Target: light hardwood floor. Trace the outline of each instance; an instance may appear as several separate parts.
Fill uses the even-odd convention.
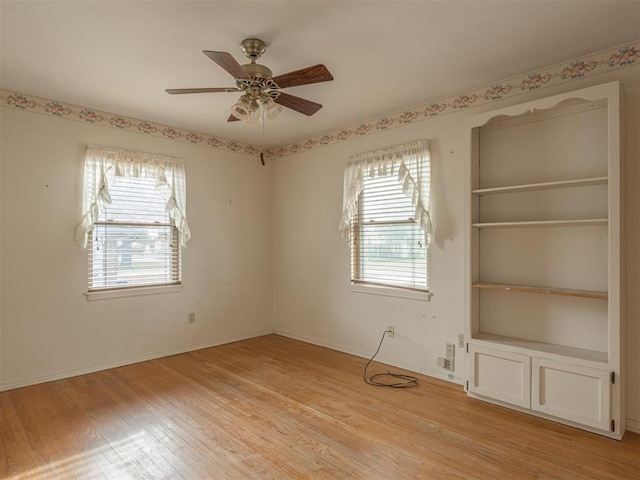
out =
[[[369,386],[361,380],[365,359],[273,335],[77,377],[0,393],[0,478],[5,479],[262,479],[582,479],[640,479],[640,435],[630,433],[620,442],[467,398],[461,387],[421,375],[419,388],[399,390]],[[385,371],[384,365],[373,363],[369,373]]]

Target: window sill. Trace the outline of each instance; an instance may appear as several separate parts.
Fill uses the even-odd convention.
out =
[[[378,295],[409,299],[415,300],[430,301],[432,294],[430,291],[421,292],[399,288],[358,284],[351,284],[350,287],[351,291],[355,293],[360,293]]]
[[[89,291],[84,293],[88,300],[100,300],[114,298],[141,296],[157,294],[173,293],[182,291],[183,285],[163,285],[161,286],[137,287],[122,289],[118,289],[99,291]]]

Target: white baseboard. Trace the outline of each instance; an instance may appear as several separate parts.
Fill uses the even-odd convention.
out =
[[[626,428],[628,432],[629,431],[636,433],[640,433],[640,420],[638,420],[627,418]]]
[[[464,379],[456,376],[453,373],[449,374],[433,368],[420,366],[397,361],[386,357],[382,355],[377,355],[376,361],[394,366],[400,368],[429,376],[460,385],[464,385]],[[286,337],[349,354],[364,358],[370,358],[374,351],[366,352],[356,350],[320,339],[277,329],[273,333]]]
[[[155,352],[103,364],[56,372],[13,380],[5,383],[0,383],[0,391],[4,391],[77,376],[137,363],[211,347],[262,336],[274,333],[273,329],[267,329],[248,334],[224,338],[208,342],[197,344],[193,344],[173,349]]]

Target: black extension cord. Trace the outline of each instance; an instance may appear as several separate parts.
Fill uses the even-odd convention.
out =
[[[380,350],[386,334],[389,333],[393,333],[389,330],[385,330],[375,353],[367,363],[364,369],[363,376],[364,382],[370,385],[383,387],[398,388],[409,388],[418,387],[418,381],[417,377],[389,372],[375,374],[370,377],[367,377],[367,369]],[[394,383],[389,383],[376,380],[385,377],[389,377],[398,380],[400,381],[391,381]]]

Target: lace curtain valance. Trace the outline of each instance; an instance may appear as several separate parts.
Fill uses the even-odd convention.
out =
[[[184,248],[191,237],[186,217],[186,179],[184,166],[180,160],[170,157],[106,147],[89,145],[86,149],[84,171],[82,219],[76,230],[75,240],[82,248],[87,248],[88,234],[92,231],[102,206],[112,203],[109,190],[116,177],[154,179],[158,189],[166,200],[166,209],[178,229],[180,246]]]
[[[373,178],[387,176],[395,176],[405,195],[410,199],[415,210],[415,218],[424,230],[427,242],[432,233],[432,228],[429,211],[430,183],[430,141],[424,140],[352,156],[345,169],[343,192],[343,210],[339,228],[342,239],[349,240],[351,222],[358,212],[357,202],[366,178]]]

